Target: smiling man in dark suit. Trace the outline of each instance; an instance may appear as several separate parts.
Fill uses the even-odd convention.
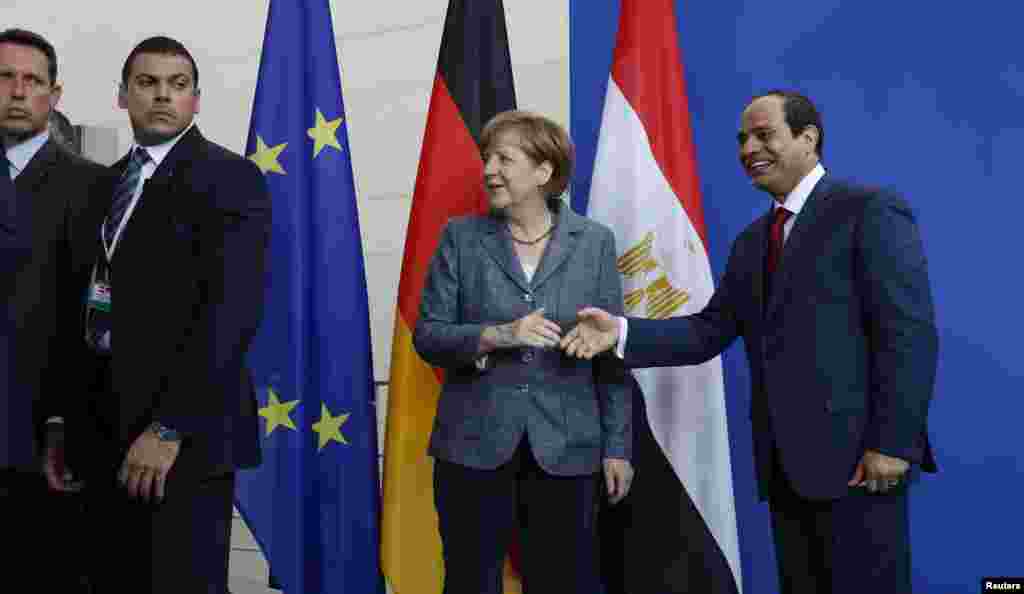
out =
[[[795,92],[775,91],[756,97],[744,110],[738,135],[740,161],[754,185],[772,195],[772,208],[736,238],[722,282],[707,306],[696,315],[660,320],[615,318],[596,308],[580,311],[580,324],[561,342],[570,354],[586,357],[614,347],[629,368],[697,364],[718,355],[738,337],[743,336],[751,372],[754,450],[761,497],[769,500],[783,594],[861,593],[905,594],[911,591],[906,485],[911,464],[935,472],[926,422],[936,372],[937,336],[926,262],[915,218],[907,203],[893,193],[831,178],[820,164],[824,135],[821,119],[811,100]]]
[[[254,164],[203,137],[192,120],[199,109],[198,69],[186,47],[167,37],[153,37],[136,46],[125,61],[117,104],[128,112],[136,139],[128,155],[113,167],[117,177],[105,206],[92,210],[75,224],[93,232],[84,234],[81,265],[90,270],[84,307],[85,371],[92,389],[67,406],[67,460],[86,479],[86,503],[95,534],[104,533],[114,550],[101,550],[92,561],[94,586],[100,591],[225,593],[235,470],[260,463],[256,400],[245,357],[262,315],[265,251],[270,227],[270,200],[262,175]]]
[[[66,389],[66,373],[79,316],[73,305],[80,302],[81,291],[71,268],[71,230],[68,222],[88,207],[92,190],[106,183],[106,168],[74,155],[52,136],[47,124],[64,91],[57,78],[57,55],[52,45],[36,33],[16,28],[0,32],[0,136],[3,144],[0,157],[0,182],[17,193],[6,200],[9,213],[16,218],[19,266],[9,272],[4,293],[14,326],[1,337],[11,351],[10,370],[4,373],[8,386],[4,392],[3,439],[0,449],[0,490],[21,495],[20,501],[0,502],[5,526],[26,538],[49,533],[51,525],[65,534],[63,538],[43,544],[15,547],[19,552],[37,556],[43,549],[50,558],[74,559],[73,540],[80,534],[77,498],[66,494],[78,489],[61,473],[53,476],[49,486],[61,494],[47,495],[45,482],[39,472],[38,446],[45,421],[61,422],[52,412],[53,399]],[[79,581],[73,564],[58,563],[39,577],[39,586],[45,590],[73,591]],[[4,265],[12,264],[10,253],[5,248]],[[18,531],[19,522],[29,522],[30,528]]]

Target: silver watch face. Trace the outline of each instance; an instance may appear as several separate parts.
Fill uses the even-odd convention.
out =
[[[159,423],[154,422],[152,426],[152,429],[160,441],[180,441],[180,436],[178,432]]]

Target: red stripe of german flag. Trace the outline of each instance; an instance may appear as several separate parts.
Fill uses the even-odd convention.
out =
[[[413,349],[412,332],[418,319],[420,299],[427,269],[444,226],[450,217],[483,211],[486,204],[482,183],[483,167],[477,143],[483,125],[495,114],[515,107],[515,95],[502,0],[450,0],[447,12],[411,210],[400,281],[392,355],[384,464],[384,495],[381,555],[384,574],[395,594],[441,594],[444,569],[433,501],[432,462],[425,452],[444,375],[421,360]],[[506,577],[506,593],[519,591],[517,576],[510,570]]]

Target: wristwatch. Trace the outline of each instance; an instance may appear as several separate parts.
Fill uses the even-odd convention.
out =
[[[177,431],[164,425],[158,421],[154,421],[148,428],[161,442],[178,442],[182,440],[181,434]]]

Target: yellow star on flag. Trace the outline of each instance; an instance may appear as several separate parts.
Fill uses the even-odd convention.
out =
[[[312,425],[313,430],[319,434],[319,446],[318,450],[322,450],[331,440],[333,440],[348,446],[348,442],[340,431],[340,427],[348,420],[350,413],[343,414],[333,417],[326,405],[322,403],[321,417],[320,421]]]
[[[315,113],[316,123],[314,127],[307,130],[307,135],[315,141],[314,154],[314,160],[325,147],[330,146],[341,151],[341,147],[337,138],[337,130],[343,121],[341,117],[328,121],[317,107]]]
[[[267,437],[280,425],[292,430],[298,430],[289,415],[292,410],[299,403],[299,399],[285,402],[280,402],[279,398],[273,388],[268,388],[268,405],[259,409],[259,415],[265,418],[267,423],[266,430]]]
[[[257,135],[257,151],[248,157],[252,161],[259,167],[263,174],[270,172],[286,175],[286,173],[278,160],[279,155],[286,147],[288,143],[283,143],[270,148],[264,141],[261,136]]]

